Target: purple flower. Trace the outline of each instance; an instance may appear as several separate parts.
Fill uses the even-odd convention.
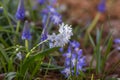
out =
[[[47,39],[47,35],[48,35],[46,31],[45,32],[41,34],[41,41],[43,41]]]
[[[118,50],[120,50],[120,38],[116,38],[114,41],[115,45],[115,48]]]
[[[102,13],[105,12],[106,8],[105,2],[106,4],[106,0],[101,0],[98,6],[98,11]]]
[[[62,22],[61,15],[56,13],[57,14],[54,14],[50,16],[51,20],[53,23],[58,25],[59,24]]]
[[[16,14],[15,15],[16,19],[21,20],[23,20],[25,17],[25,11],[24,4],[24,0],[19,0],[18,8]]]
[[[114,41],[116,44],[120,44],[120,38],[116,38]]]
[[[37,0],[37,1],[40,5],[44,5],[45,3],[49,3],[49,5],[53,5],[56,4],[57,0]]]
[[[57,24],[61,24],[62,20],[62,17],[61,16],[54,7],[49,5],[50,6],[46,6],[48,7],[42,10],[42,16],[43,16],[42,20],[43,24],[45,24],[48,18],[49,17],[50,17],[50,21],[53,23],[59,25]]]
[[[48,7],[47,5],[48,12],[52,14],[57,13],[56,9],[52,6],[50,4]]]
[[[79,42],[78,42],[74,40],[75,41],[71,41],[70,44],[73,48],[79,48],[80,46]]]
[[[64,49],[62,47],[58,50],[61,52],[63,52]]]
[[[65,57],[65,69],[62,71],[63,75],[64,73],[66,77],[69,77],[71,75],[79,75],[81,70],[82,71],[83,71],[83,67],[86,65],[85,62],[85,58],[86,57],[82,56],[82,49],[79,49],[80,44],[76,41],[71,41],[68,48],[67,52],[62,55]],[[69,67],[71,70],[70,74],[69,72]],[[76,50],[77,47],[77,52]]]
[[[25,21],[25,22],[22,34],[22,39],[25,40],[30,40],[31,38],[30,27],[28,21]]]
[[[65,69],[60,72],[66,76],[64,77],[69,77],[69,76],[71,73],[70,67],[66,67]]]
[[[4,12],[3,11],[3,7],[0,7],[0,13]]]
[[[47,1],[45,0],[37,0],[37,2],[41,5],[42,5]]]

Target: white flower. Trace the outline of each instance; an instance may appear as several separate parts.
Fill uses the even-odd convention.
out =
[[[76,63],[76,58],[74,58],[71,60],[73,65],[74,67]]]
[[[71,26],[66,25],[63,23],[59,25],[60,29],[59,27],[59,34],[56,35],[54,32],[52,35],[48,35],[48,40],[50,40],[50,47],[59,47],[57,46],[62,47],[65,45],[65,44],[69,42],[69,40],[71,37],[73,35]]]
[[[22,60],[22,56],[21,52],[18,52],[16,55],[16,57],[20,60]]]
[[[68,68],[65,68],[61,73],[65,74],[67,78],[71,73],[69,66]]]

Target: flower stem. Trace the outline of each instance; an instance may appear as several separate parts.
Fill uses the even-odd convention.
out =
[[[20,25],[20,21],[17,21],[16,31],[15,32],[16,34],[14,38],[14,42],[16,45],[17,41],[17,37],[19,32]]]
[[[17,24],[16,31],[16,35],[19,31],[20,25],[20,21],[18,21]]]
[[[49,40],[47,39],[39,43],[35,46],[27,53],[26,58],[30,55],[33,50],[34,50],[39,46],[45,42],[47,42]]]
[[[98,12],[94,19],[88,28],[85,34],[85,43],[84,44],[86,45],[88,40],[88,36],[90,33],[94,28],[98,21],[101,14],[101,13]]]
[[[48,72],[48,68],[45,72],[45,74],[43,80],[47,80],[45,79]],[[47,69],[48,67],[49,69],[50,63],[51,65],[52,58],[50,58],[48,65]]]
[[[25,47],[28,53],[29,49],[29,48],[28,45],[29,47],[28,41],[29,40],[25,40]]]

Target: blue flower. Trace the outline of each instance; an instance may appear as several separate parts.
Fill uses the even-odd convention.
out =
[[[61,16],[53,6],[50,5],[48,6],[44,9],[43,8],[42,13],[43,19],[42,17],[43,26],[45,24],[48,18],[49,17],[50,17],[50,21],[55,24],[57,24],[55,25],[61,24],[62,20],[62,17]]]
[[[74,40],[75,41],[71,41],[70,44],[71,46],[75,48],[79,48],[80,46],[79,42],[78,42]]]
[[[53,5],[56,4],[57,0],[37,0],[37,1],[40,5],[44,5],[45,3],[49,3],[49,5]]]
[[[24,4],[24,0],[20,0],[19,2],[17,11],[15,15],[16,19],[21,20],[23,20],[25,17],[25,11]]]
[[[3,7],[0,7],[0,13],[4,12],[3,11]]]
[[[51,20],[53,23],[58,25],[59,23],[60,25],[62,21],[61,16],[62,15],[55,13],[57,14],[54,14],[50,16]]]
[[[61,52],[63,52],[64,49],[62,47],[58,50]]]
[[[106,4],[106,0],[101,0],[98,6],[98,11],[102,13],[105,12],[106,8],[105,2]]]
[[[71,75],[79,75],[81,70],[82,71],[83,71],[83,67],[87,64],[85,62],[85,58],[86,57],[82,56],[82,49],[79,49],[80,45],[79,42],[75,41],[71,41],[68,48],[67,52],[62,55],[65,57],[65,69],[61,72],[66,76],[64,77],[69,77]],[[69,74],[69,68],[71,70]],[[77,52],[76,50],[77,47]]]
[[[40,5],[43,5],[46,1],[47,0],[37,0]]]
[[[57,13],[56,9],[52,6],[50,4],[48,7],[47,5],[48,12],[52,14]]]
[[[115,48],[118,50],[120,50],[120,38],[116,38],[114,41],[115,45]]]
[[[60,72],[66,76],[64,77],[69,77],[71,73],[70,67],[66,67],[65,69]]]
[[[25,22],[22,34],[22,39],[25,40],[30,40],[31,38],[30,27],[28,21],[25,21]]]
[[[46,31],[42,33],[41,36],[41,41],[43,41],[47,39],[47,35],[48,35]]]
[[[120,38],[116,38],[114,41],[116,44],[120,44]]]

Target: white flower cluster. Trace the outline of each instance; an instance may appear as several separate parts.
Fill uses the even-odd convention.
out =
[[[48,40],[50,40],[50,47],[63,47],[67,42],[68,44],[69,40],[73,34],[72,31],[71,24],[70,26],[66,24],[66,25],[63,23],[59,25],[59,34],[56,35],[54,32],[52,35],[48,35]]]
[[[20,52],[19,51],[16,55],[16,57],[20,60],[22,60],[23,56],[22,58],[22,53]]]

